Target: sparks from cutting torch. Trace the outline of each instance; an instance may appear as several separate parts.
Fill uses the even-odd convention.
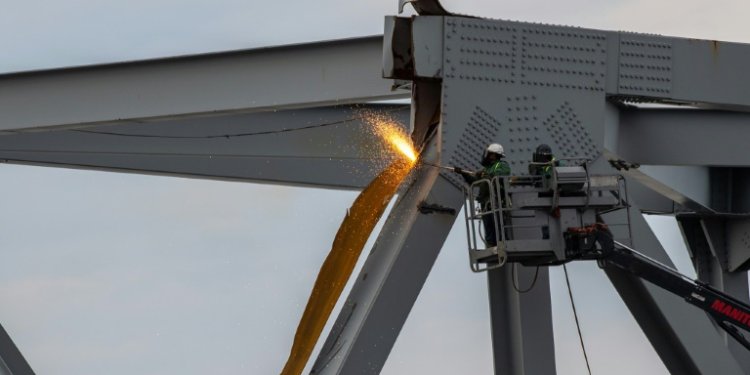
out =
[[[391,150],[402,156],[409,161],[412,166],[418,162],[422,165],[429,166],[450,171],[455,171],[455,167],[444,166],[428,162],[423,160],[419,160],[419,154],[413,145],[408,135],[397,121],[391,117],[380,113],[370,112],[365,114],[365,120],[372,125],[377,135],[389,146]]]
[[[397,124],[390,122],[379,122],[377,128],[377,132],[381,138],[385,140],[392,150],[410,162],[410,164],[414,164],[418,158],[418,154],[408,136]]]
[[[384,141],[393,152],[402,157],[412,165],[416,163],[418,158],[418,154],[409,137],[402,126],[394,119],[382,113],[369,112],[365,114],[365,121],[371,125],[376,135]]]

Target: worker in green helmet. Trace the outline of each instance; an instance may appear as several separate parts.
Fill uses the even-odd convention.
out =
[[[508,162],[504,160],[504,151],[503,146],[498,143],[493,143],[488,146],[483,155],[481,162],[483,168],[477,171],[467,171],[460,168],[454,168],[455,172],[461,175],[468,184],[484,179],[492,180],[496,176],[508,176],[511,172]],[[497,234],[495,231],[495,222],[496,218],[491,215],[483,215],[482,220],[485,231],[485,241],[488,247],[497,246]],[[476,198],[483,211],[487,211],[491,209],[490,198],[490,184],[480,184],[478,193]]]

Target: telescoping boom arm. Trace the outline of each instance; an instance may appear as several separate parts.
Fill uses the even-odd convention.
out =
[[[717,324],[750,351],[750,342],[739,330],[750,332],[750,306],[702,282],[693,280],[621,243],[614,241],[604,225],[585,233],[581,231],[569,230],[566,234],[566,244],[571,258],[598,260],[600,267],[616,267],[650,282],[682,298],[689,303],[705,311]],[[599,243],[599,248],[595,247],[594,242]]]

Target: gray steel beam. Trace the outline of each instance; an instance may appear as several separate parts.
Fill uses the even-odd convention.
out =
[[[451,62],[447,55],[440,73],[442,77],[542,87],[555,89],[604,91],[607,95],[627,99],[699,105],[705,107],[750,111],[750,98],[746,94],[746,88],[750,86],[750,75],[746,75],[746,68],[750,63],[750,45],[746,44],[629,33],[496,20],[485,20],[474,22],[471,18],[451,16],[422,16],[413,21],[426,23],[428,19],[444,20],[447,27],[444,42],[451,38],[450,32],[456,25],[476,28],[473,35],[459,40],[461,53],[465,58]],[[432,37],[427,33],[419,35],[420,29],[413,27],[415,50],[430,44]],[[424,60],[415,62],[414,67],[434,65]],[[446,63],[465,65],[462,69],[452,70]],[[486,53],[488,48],[496,48],[501,53],[493,55]],[[438,56],[440,52],[433,52],[429,57]],[[435,70],[428,70],[430,76]]]
[[[642,166],[619,171],[623,174],[632,178],[629,181],[634,188],[634,192],[638,198],[647,198],[643,192],[644,188],[665,198],[670,200],[681,207],[682,211],[686,210],[708,214],[716,213],[708,202],[709,188],[709,182],[708,171],[697,168],[689,168],[665,166]],[[650,206],[654,203],[650,199],[640,207],[645,211],[652,211]],[[605,154],[614,161],[620,157],[609,153]]]
[[[619,172],[630,177],[629,184],[629,194],[637,201],[644,212],[668,213],[687,210],[707,214],[716,213],[711,201],[711,173],[708,168],[699,166],[649,165],[640,166],[641,151],[645,153],[656,147],[669,148],[670,140],[663,139],[659,142],[644,137],[642,143],[638,143],[641,138],[637,131],[632,130],[634,123],[622,120],[629,114],[639,110],[619,108],[608,102],[606,108],[604,144],[604,153],[608,160],[625,160],[629,166],[628,170],[622,167]],[[663,199],[670,201],[671,205]]]
[[[733,183],[731,189],[731,211],[737,213],[750,213],[750,168],[734,168],[732,171],[732,177]]]
[[[34,375],[34,372],[1,324],[0,327],[0,375]]]
[[[85,130],[63,130],[51,132],[29,132],[0,136],[0,160],[11,163],[204,178],[237,180],[295,185],[357,189],[366,185],[390,159],[391,155],[363,117],[372,112],[389,116],[403,126],[408,125],[409,105],[362,105],[355,107],[329,107],[245,114],[166,120],[151,123],[92,127]]]
[[[714,240],[709,242],[716,250],[712,253],[720,259],[722,276],[726,281],[720,279],[719,286],[729,285],[738,295],[747,296],[747,283],[743,280],[747,279],[747,272],[750,268],[750,168],[746,167],[719,168],[715,167],[710,169],[711,191],[711,204],[719,210],[726,213],[720,217],[699,217],[704,224],[706,236]],[[732,276],[726,276],[725,272],[730,272]]]
[[[391,92],[391,82],[381,78],[382,36],[362,38],[151,60],[0,75],[0,130],[40,129],[54,127],[75,127],[96,124],[122,123],[127,120],[145,121],[150,119],[184,117],[208,114],[261,111],[273,109],[310,107],[361,102],[372,100],[409,97],[407,92]]]
[[[746,215],[744,219],[740,219],[728,221],[726,227],[726,239],[728,248],[727,267],[728,271],[748,271],[750,268],[750,220]]]
[[[690,109],[621,109],[620,114],[619,139],[617,153],[626,160],[640,164],[661,165],[724,166],[750,166],[750,157],[743,157],[747,152],[747,141],[750,137],[750,114],[722,111]]]
[[[705,209],[714,209],[710,201],[710,171],[708,167],[696,166],[685,166],[641,165],[637,170],[641,172],[647,176],[656,180],[673,190],[678,192],[684,199],[688,199]]]
[[[733,212],[733,197],[734,187],[733,168],[719,167],[714,167],[709,169],[709,175],[711,187],[710,191],[711,201],[711,205],[721,212]]]
[[[339,315],[313,367],[312,374],[379,374],[448,234],[463,203],[463,195],[460,190],[439,175],[435,168],[421,168],[413,173],[413,180],[405,189],[393,208],[348,297],[342,311]],[[430,213],[420,212],[419,206],[423,203],[438,204],[448,209],[454,209],[452,213],[440,212]],[[423,156],[428,160],[437,160],[438,146],[434,142]]]
[[[750,76],[746,72],[746,68],[750,63],[750,45],[747,44],[661,36],[622,32],[608,32],[609,45],[608,52],[609,56],[607,94],[676,103],[697,104],[702,106],[746,111],[750,110],[750,100],[746,89],[750,83]],[[567,28],[571,31],[577,29]]]
[[[628,195],[638,202],[642,202],[640,206],[643,212],[649,214],[673,214],[683,209],[683,208],[667,197],[654,191],[651,188],[639,183],[628,185]]]
[[[629,196],[634,197],[636,201],[640,203],[641,207],[644,212],[655,213],[662,213],[667,214],[676,212],[679,208],[673,200],[661,194],[642,184],[639,183],[628,186],[628,192]],[[603,148],[615,153],[619,152],[621,118],[620,111],[620,107],[612,103],[606,103],[605,107]]]

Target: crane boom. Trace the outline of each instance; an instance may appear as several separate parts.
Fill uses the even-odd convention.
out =
[[[703,310],[724,330],[750,351],[750,342],[740,331],[750,332],[750,306],[729,295],[718,290],[705,283],[691,279],[671,268],[619,242],[613,240],[611,235],[603,226],[599,226],[589,235],[595,237],[599,247],[590,249],[574,248],[567,249],[572,255],[579,251],[580,259],[596,259],[601,267],[615,267],[648,281],[682,298],[687,302]],[[568,237],[581,237],[587,234],[573,234]],[[580,241],[568,241],[568,243],[580,243]]]

